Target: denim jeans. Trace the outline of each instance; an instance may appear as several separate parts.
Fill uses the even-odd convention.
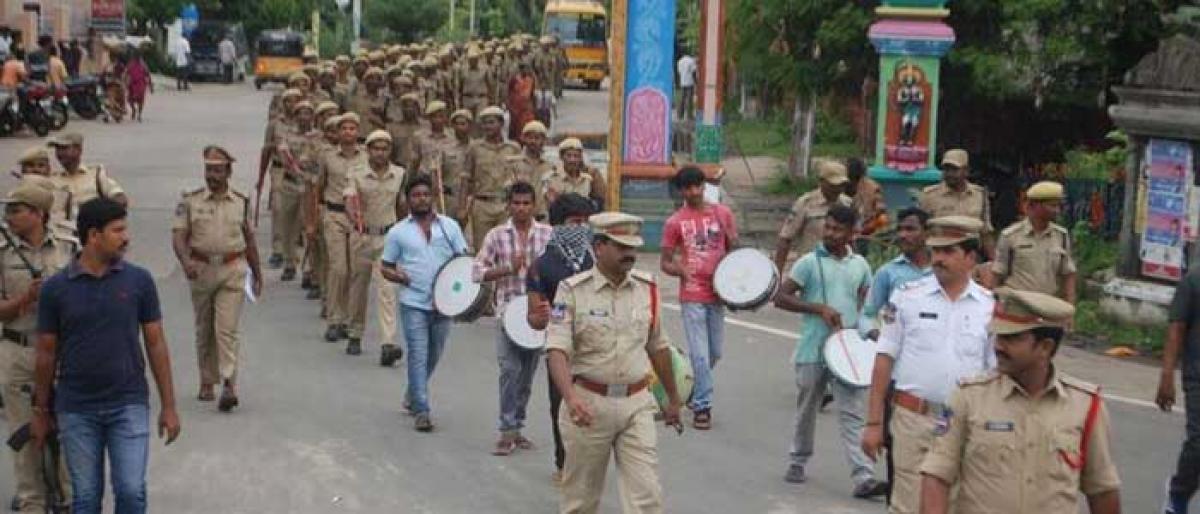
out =
[[[501,329],[496,340],[497,357],[500,371],[499,380],[499,400],[500,404],[499,427],[500,432],[518,432],[523,428],[526,417],[526,409],[530,397],[532,380],[537,370],[541,351],[525,349],[514,344]]]
[[[703,411],[711,408],[714,385],[712,370],[722,355],[724,332],[724,307],[720,304],[689,303],[681,305],[684,332],[695,380],[693,392],[689,407],[692,411]]]
[[[148,405],[132,404],[96,412],[57,412],[60,443],[66,459],[73,490],[73,514],[99,514],[101,510],[105,472],[104,467],[106,452],[110,465],[109,472],[115,497],[115,514],[138,514],[147,512],[146,485],[145,481],[150,433]]]
[[[1169,484],[1170,494],[1174,497],[1190,499],[1196,492],[1200,481],[1200,362],[1187,362],[1183,363],[1182,386],[1184,394],[1184,405],[1186,417],[1186,437],[1179,456],[1175,472]]]
[[[400,305],[400,313],[407,349],[407,370],[408,384],[405,397],[413,414],[423,414],[430,412],[428,384],[442,353],[449,331],[451,320],[435,311],[421,309]]]
[[[836,379],[822,363],[795,364],[798,393],[795,429],[790,455],[792,465],[805,466],[814,451],[815,424],[819,408],[827,386],[831,387],[837,405],[842,444],[851,468],[851,477],[855,487],[874,477],[873,463],[863,452],[860,445],[864,424],[864,412],[866,404],[867,389],[848,386]]]

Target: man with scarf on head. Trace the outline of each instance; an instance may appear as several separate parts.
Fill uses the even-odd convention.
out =
[[[549,208],[549,219],[553,227],[551,237],[543,254],[534,263],[526,278],[526,290],[529,303],[528,321],[533,328],[541,330],[546,328],[550,317],[550,302],[555,296],[559,283],[566,278],[591,269],[594,263],[594,258],[591,252],[592,231],[588,221],[589,216],[594,212],[592,202],[583,196],[573,193],[559,195]],[[553,478],[556,483],[560,481],[565,458],[565,453],[557,421],[562,397],[550,378],[549,397],[555,452],[555,470]]]

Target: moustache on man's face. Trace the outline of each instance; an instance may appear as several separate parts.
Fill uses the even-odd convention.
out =
[[[634,257],[624,257],[619,261],[622,263],[629,263],[631,264],[636,262],[636,258]]]

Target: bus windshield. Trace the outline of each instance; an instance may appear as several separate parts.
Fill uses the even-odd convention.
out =
[[[606,19],[602,16],[591,14],[561,13],[547,13],[546,18],[546,35],[556,35],[564,45],[575,46],[603,46],[606,39]]]

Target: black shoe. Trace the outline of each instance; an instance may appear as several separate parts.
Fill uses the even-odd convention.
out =
[[[302,278],[301,284],[301,288],[305,290],[311,290],[315,288],[315,284],[313,281],[311,276],[307,275]]]
[[[789,483],[797,484],[806,482],[806,476],[804,467],[796,464],[789,465],[789,467],[785,475],[784,480]]]
[[[10,506],[10,510],[14,512],[19,512],[21,505],[19,498],[15,495],[11,498]]]
[[[362,354],[361,343],[361,339],[357,338],[350,338],[347,345],[346,352],[349,355],[356,356]]]
[[[269,257],[268,262],[270,269],[278,269],[282,267],[283,261],[283,255],[275,253]]]
[[[294,268],[285,268],[281,275],[280,280],[286,282],[294,280],[296,275],[296,272]]]
[[[220,412],[226,413],[231,411],[240,404],[237,395],[230,394],[227,392],[223,392],[218,402],[218,408]]]
[[[334,343],[347,337],[344,327],[340,325],[330,325],[325,334],[325,339],[327,342]]]
[[[823,396],[819,410],[822,412],[824,412],[826,408],[830,403],[834,401],[834,395],[827,393]]]
[[[402,359],[403,355],[403,350],[399,347],[393,344],[385,344],[381,346],[380,365],[384,367],[392,367],[396,361]]]
[[[417,431],[427,433],[433,431],[434,426],[428,413],[415,414],[414,427]]]
[[[890,485],[886,482],[878,481],[874,479],[869,480],[855,487],[853,493],[853,497],[861,499],[867,499],[886,495]]]
[[[313,300],[320,299],[320,290],[315,287],[309,289],[306,295],[306,299]]]

